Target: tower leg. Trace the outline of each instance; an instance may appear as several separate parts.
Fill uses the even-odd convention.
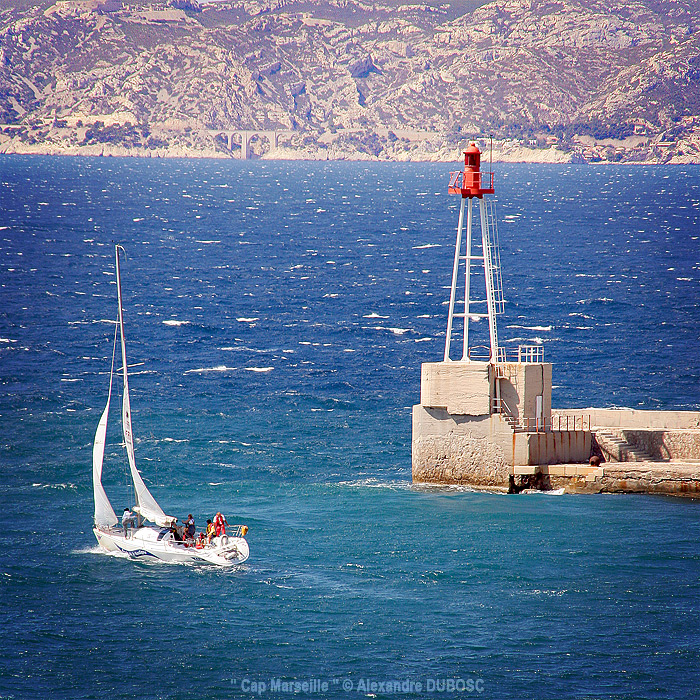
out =
[[[494,297],[492,259],[492,254],[489,237],[488,228],[488,216],[486,208],[486,203],[482,198],[480,201],[480,209],[482,236],[482,247],[484,262],[485,284],[486,288],[491,354],[491,361],[495,363],[498,361],[498,345],[496,319],[496,311]]]
[[[482,249],[483,255],[488,314],[491,355],[491,363],[494,369],[495,408],[496,412],[502,412],[499,370],[499,357],[494,290],[491,242],[489,232],[488,212],[485,199],[480,199],[480,211],[482,235]]]
[[[469,360],[468,349],[469,323],[470,301],[470,286],[472,235],[472,226],[473,216],[472,207],[473,201],[470,197],[468,201],[466,246],[465,255],[465,269],[464,314],[464,326],[463,345],[462,360]]]
[[[462,198],[461,202],[458,226],[455,250],[453,266],[453,272],[451,286],[451,290],[448,314],[448,321],[445,346],[444,361],[446,362],[450,361],[450,348],[452,331],[454,314],[454,309],[460,256],[465,204],[465,198]]]

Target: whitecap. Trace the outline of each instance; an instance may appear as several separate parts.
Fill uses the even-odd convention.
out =
[[[171,326],[178,326],[187,325],[191,323],[190,321],[182,320],[168,319],[170,320],[165,320],[162,322],[164,325]]]
[[[72,554],[95,554],[108,556],[125,559],[130,559],[127,553],[120,550],[113,551],[109,551],[103,550],[98,544],[94,547],[88,547],[81,549],[72,550]]]
[[[538,331],[551,331],[553,328],[553,326],[529,326],[513,324],[506,326],[507,328],[518,329],[522,329]]]
[[[187,370],[183,374],[196,373],[223,372],[234,371],[238,368],[233,367],[229,367],[224,365],[214,367],[206,368],[200,368]]]
[[[101,549],[99,545],[95,544],[94,546],[77,549],[72,550],[71,554],[101,554],[108,553]]]
[[[16,343],[19,341],[12,339],[4,338],[0,338],[0,343]]]
[[[263,373],[272,371],[275,368],[271,366],[269,367],[246,367],[245,370],[248,371]]]
[[[476,488],[471,486],[455,484],[441,484],[426,482],[414,482],[409,485],[411,490],[424,492],[447,491],[463,493],[471,493],[495,495],[507,495],[507,489],[500,490],[496,488]]]
[[[393,327],[391,327],[387,329],[390,330],[393,334],[398,335],[402,335],[410,331],[412,329],[408,329]]]
[[[77,488],[74,484],[68,483],[46,484],[40,483],[32,483],[32,486],[36,488],[42,488],[57,489],[61,490],[66,489],[75,489]]]
[[[138,218],[133,218],[132,221],[135,222],[140,222],[144,220],[144,218],[142,217]]]
[[[244,317],[240,317],[235,319],[239,322],[252,322],[257,321],[260,319],[257,317],[248,317],[250,318]]]
[[[222,242],[219,240],[195,240],[196,243],[203,244],[218,244]]]
[[[438,247],[442,247],[442,244],[422,244],[424,245],[413,246],[412,249],[416,250],[433,248]]]
[[[349,481],[341,481],[334,484],[328,484],[332,486],[335,485],[344,487],[359,488],[382,488],[394,490],[401,489],[409,489],[412,487],[412,483],[408,481],[382,481],[373,477]]]
[[[565,490],[562,486],[562,488],[547,490],[530,489],[526,489],[520,492],[522,494],[529,495],[533,495],[537,494],[554,496],[565,495]]]
[[[386,319],[390,317],[388,316],[384,316],[380,315],[375,312],[372,312],[372,313],[364,315],[363,318],[381,318]]]

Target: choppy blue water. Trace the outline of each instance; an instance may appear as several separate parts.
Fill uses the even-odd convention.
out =
[[[296,163],[0,157],[0,525],[3,543],[0,570],[0,698],[289,698],[280,682],[318,680],[296,697],[671,698],[697,698],[700,685],[700,505],[697,501],[638,496],[509,496],[415,487],[410,484],[410,407],[419,397],[420,363],[442,357],[458,200],[446,194],[449,166],[423,164]],[[700,409],[700,167],[498,165],[497,188],[506,307],[499,334],[506,343],[541,342],[554,366],[554,405]],[[122,271],[137,462],[165,510],[181,517],[192,511],[200,525],[218,509],[250,527],[251,559],[235,571],[138,563],[98,553],[92,532],[91,445],[106,395],[115,303],[113,243],[127,248]],[[105,460],[106,486],[117,511],[128,502],[115,410]]]

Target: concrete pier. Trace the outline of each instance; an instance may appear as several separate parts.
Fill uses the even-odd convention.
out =
[[[517,492],[526,488],[557,489],[580,493],[654,493],[700,496],[700,412],[645,411],[622,409],[551,410],[551,364],[540,362],[455,362],[423,363],[421,375],[421,402],[413,408],[412,469],[414,483],[458,484],[485,489]],[[589,465],[589,458],[595,454],[602,459],[599,467]]]
[[[700,460],[685,462],[674,461],[664,462],[617,462],[603,463],[599,468],[578,464],[542,465],[531,467],[515,467],[514,474],[521,479],[525,478],[532,479],[533,485],[542,490],[563,488],[567,493],[640,493],[680,496],[700,497]]]
[[[552,365],[545,362],[543,345],[521,345],[516,349],[499,345],[496,317],[505,310],[494,202],[485,198],[495,192],[493,172],[480,172],[481,150],[472,142],[464,152],[464,170],[450,173],[448,193],[461,196],[455,246],[443,361],[422,364],[420,403],[412,408],[412,474],[414,482],[463,485],[518,493],[528,489],[563,489],[574,492],[642,492],[700,496],[700,413],[605,409],[551,410]],[[488,346],[475,341],[476,322],[488,318]],[[480,220],[481,244],[475,234],[475,218]],[[453,345],[453,333],[462,337]]]

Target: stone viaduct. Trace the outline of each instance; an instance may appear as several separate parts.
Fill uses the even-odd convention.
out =
[[[214,136],[222,135],[226,137],[228,148],[232,152],[236,137],[240,140],[241,147],[240,156],[241,159],[248,159],[250,155],[250,142],[255,136],[260,137],[267,138],[272,149],[278,146],[280,138],[292,136],[294,132],[281,130],[260,130],[252,129],[248,130],[232,129],[208,129],[208,133]]]

